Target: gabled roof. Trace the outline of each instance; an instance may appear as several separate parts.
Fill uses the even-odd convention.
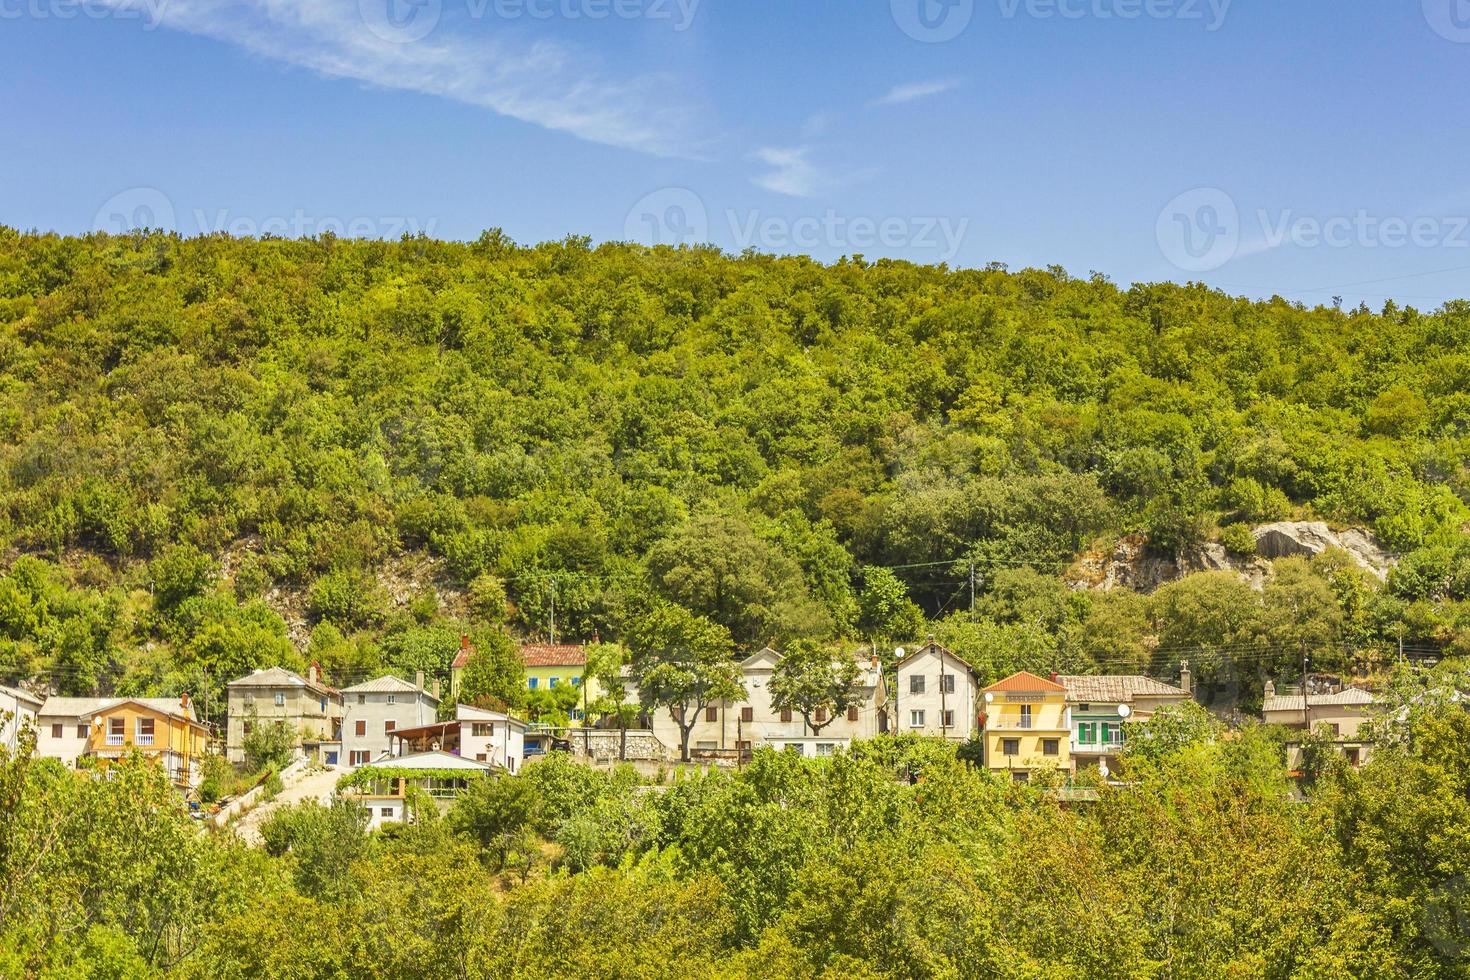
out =
[[[1059,675],[1056,680],[1066,688],[1069,700],[1084,703],[1127,703],[1138,697],[1169,697],[1188,698],[1188,693],[1178,687],[1141,675]]]
[[[262,688],[301,687],[323,695],[336,696],[339,692],[325,685],[311,682],[306,678],[280,667],[270,667],[256,670],[249,674],[226,683],[226,688]]]
[[[741,661],[741,668],[748,669],[769,665],[773,667],[781,658],[781,654],[767,645]]]
[[[457,651],[451,663],[451,669],[462,669],[467,666],[474,647],[461,646]]]
[[[1342,691],[1332,694],[1310,696],[1309,707],[1345,706],[1352,707],[1372,705],[1375,699],[1370,692],[1355,687],[1346,687]],[[1265,698],[1263,702],[1263,712],[1272,711],[1304,711],[1303,695],[1296,695],[1275,695]]]
[[[439,770],[458,770],[482,772],[492,772],[495,767],[483,762],[442,751],[429,751],[397,757],[389,756],[364,764],[364,768]]]
[[[1049,693],[1053,692],[1066,693],[1067,689],[1061,684],[1025,671],[1019,671],[983,689],[983,692],[1014,693]]]
[[[44,703],[45,699],[43,696],[36,695],[18,688],[11,687],[6,685],[0,685],[0,693],[18,701],[24,701],[39,706]]]
[[[432,700],[438,700],[432,693],[422,690],[412,683],[392,675],[386,675],[353,686],[342,689],[342,693],[404,693],[422,695]]]
[[[936,652],[942,657],[950,659],[962,665],[973,673],[974,668],[965,660],[934,641],[930,640],[899,661],[895,666],[895,670],[928,652]]]
[[[504,712],[461,704],[456,705],[455,721],[506,721],[522,728],[528,727],[528,723]]]
[[[586,665],[586,650],[581,644],[526,644],[521,647],[521,656],[524,665],[528,667],[581,666]]]
[[[192,703],[186,708],[175,698],[69,697],[52,697],[46,699],[36,714],[40,716],[79,718],[84,715],[92,715],[124,703],[132,702],[158,712],[191,721],[195,720]]]

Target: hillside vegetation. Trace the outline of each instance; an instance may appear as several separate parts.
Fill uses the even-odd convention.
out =
[[[218,712],[222,681],[256,666],[318,659],[339,684],[382,670],[444,672],[463,628],[489,649],[505,646],[500,628],[545,635],[554,605],[558,636],[618,638],[651,602],[674,602],[728,630],[737,649],[805,637],[893,645],[932,629],[980,668],[1165,669],[1190,656],[1207,686],[1301,662],[1344,668],[1397,650],[1470,651],[1470,307],[1341,311],[1238,299],[1195,285],[1116,286],[1058,270],[954,270],[856,258],[842,263],[565,241],[522,247],[491,231],[475,242],[187,239],[161,234],[70,238],[0,229],[0,535],[0,674],[51,680],[64,693],[195,691],[204,710]],[[1285,560],[1259,593],[1226,572],[1194,575],[1147,596],[1071,591],[1059,574],[1081,550],[1135,531],[1166,555],[1211,538],[1248,552],[1246,526],[1287,516],[1369,527],[1400,562],[1382,587],[1341,555]]]

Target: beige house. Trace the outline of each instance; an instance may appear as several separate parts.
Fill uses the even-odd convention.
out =
[[[518,772],[525,760],[525,739],[529,727],[526,722],[506,713],[459,704],[455,706],[455,718],[445,721],[395,729],[389,733],[389,757],[407,756],[426,752],[443,753],[506,769],[512,773]],[[391,766],[391,761],[377,760]]]
[[[1366,729],[1375,701],[1371,692],[1349,686],[1334,692],[1305,695],[1299,692],[1278,695],[1272,682],[1266,681],[1262,710],[1263,721],[1305,731],[1329,730],[1338,750],[1352,767],[1357,767],[1367,760],[1371,747]],[[1299,741],[1289,741],[1287,745],[1288,769],[1299,774],[1301,767],[1301,746]]]
[[[314,662],[305,677],[279,667],[261,669],[228,683],[227,756],[231,762],[244,762],[244,740],[255,725],[284,722],[292,732],[299,753],[329,765],[340,762],[340,728],[343,715],[343,700],[339,692],[321,682],[319,668]]]
[[[813,718],[821,730],[814,733],[798,711],[774,709],[771,702],[771,683],[782,655],[768,646],[743,660],[740,665],[747,698],[739,701],[719,702],[707,706],[696,720],[689,739],[692,757],[734,757],[765,746],[812,756],[826,756],[860,738],[870,738],[880,732],[887,693],[881,666],[869,657],[860,657],[856,689],[856,702],[830,721],[822,711]],[[651,730],[658,741],[676,755],[680,742],[680,730],[666,708],[660,707],[650,713]],[[636,701],[637,693],[630,683],[629,701]]]
[[[343,721],[341,728],[341,761],[348,766],[359,766],[388,755],[391,736],[395,730],[412,728],[436,721],[439,702],[436,680],[434,693],[424,689],[424,674],[418,671],[414,684],[393,676],[384,676],[342,689]]]
[[[934,641],[932,637],[926,643],[899,661],[895,668],[896,676],[891,729],[896,733],[940,736],[958,742],[967,741],[975,733],[979,714],[978,687],[973,668],[965,661]]]
[[[1183,664],[1178,687],[1143,675],[1058,675],[1055,680],[1065,688],[1070,728],[1070,755],[1073,772],[1095,767],[1104,775],[1117,770],[1118,758],[1124,743],[1123,723],[1147,721],[1159,708],[1189,700],[1191,696],[1191,681],[1188,666]]]

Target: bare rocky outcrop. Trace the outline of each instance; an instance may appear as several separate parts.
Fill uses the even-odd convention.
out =
[[[1258,555],[1272,559],[1291,556],[1312,557],[1330,548],[1338,548],[1346,552],[1362,567],[1380,579],[1384,579],[1393,563],[1392,558],[1379,544],[1370,532],[1359,528],[1350,528],[1340,532],[1333,531],[1325,522],[1287,522],[1283,521],[1261,526],[1254,529]]]

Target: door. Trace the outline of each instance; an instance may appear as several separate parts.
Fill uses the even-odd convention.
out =
[[[328,751],[326,754],[326,765],[331,766],[337,765],[338,761],[338,752],[334,751]]]

